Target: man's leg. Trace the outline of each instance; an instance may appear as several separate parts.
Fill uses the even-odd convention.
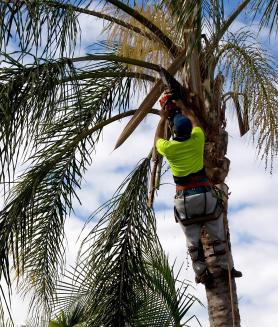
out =
[[[223,219],[223,213],[221,216],[215,220],[210,221],[205,224],[205,228],[209,236],[210,240],[210,245],[212,245],[213,250],[210,256],[216,256],[219,266],[222,270],[227,271],[229,270],[234,271],[236,275],[233,277],[241,277],[241,273],[235,270],[233,260],[227,244],[226,232],[224,228]],[[237,273],[240,273],[240,276],[237,276]]]
[[[202,244],[200,238],[201,224],[193,224],[188,226],[184,226],[181,221],[178,221],[185,234],[188,251],[190,255],[192,262],[192,266],[195,273],[195,279],[196,283],[202,283],[209,287],[213,283],[212,276],[208,270],[205,260]]]
[[[204,256],[203,248],[202,244],[200,240],[201,224],[192,224],[188,225],[188,220],[194,221],[194,218],[188,218],[188,211],[190,212],[194,211],[194,208],[190,207],[185,208],[186,202],[184,195],[177,193],[175,199],[175,216],[176,220],[180,225],[185,234],[188,249],[192,262],[193,269],[195,273],[195,279],[197,283],[201,282],[207,285],[211,282],[211,275],[207,269],[207,268]]]

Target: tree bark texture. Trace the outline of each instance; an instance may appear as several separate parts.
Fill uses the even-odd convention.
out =
[[[211,124],[205,148],[204,158],[207,175],[211,183],[216,186],[221,190],[224,208],[224,228],[226,232],[226,255],[230,257],[227,273],[223,272],[219,264],[218,256],[210,256],[214,251],[207,234],[203,231],[201,239],[208,269],[213,276],[213,281],[212,285],[206,286],[206,292],[208,304],[208,308],[210,327],[240,327],[240,317],[238,307],[238,303],[235,280],[229,271],[233,268],[233,261],[229,236],[227,215],[228,201],[228,187],[224,184],[226,176],[228,175],[230,162],[226,155],[228,143],[228,134],[225,130],[226,125],[225,116],[225,103],[222,102],[223,87],[224,79],[222,75],[218,74],[215,79],[212,86],[212,100],[210,105],[206,114]]]
[[[231,275],[223,273],[215,256],[210,256],[213,250],[206,233],[203,231],[202,238],[202,242],[208,270],[213,274],[213,284],[206,288],[206,292],[208,304],[208,309],[210,325],[212,327],[240,327],[240,317],[238,307],[238,302],[235,279]],[[224,202],[224,225],[227,233],[226,234],[227,241],[226,246],[227,256],[231,256],[231,262],[233,262],[232,257],[227,220],[227,196]],[[233,268],[233,264],[229,263],[229,271]],[[223,189],[225,185],[223,184],[219,186]]]
[[[201,239],[208,269],[213,276],[213,283],[210,287],[206,287],[206,292],[208,304],[208,310],[210,323],[210,327],[240,327],[240,317],[238,307],[238,301],[235,281],[231,274],[223,274],[216,256],[210,256],[213,251],[213,246],[211,245],[207,234],[203,231]],[[225,130],[216,128],[216,131],[212,141],[206,143],[205,154],[205,163],[207,174],[212,184],[221,190],[224,208],[224,216],[223,218],[224,228],[226,232],[226,255],[230,257],[229,271],[233,268],[233,261],[229,236],[229,230],[227,217],[228,199],[228,187],[224,182],[229,170],[230,161],[226,156],[225,158],[228,142],[228,135]]]

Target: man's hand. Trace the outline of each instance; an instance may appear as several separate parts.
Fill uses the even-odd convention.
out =
[[[160,116],[162,120],[166,120],[169,116],[169,110],[167,110],[165,106],[160,110]]]
[[[166,89],[163,93],[160,99],[159,100],[160,104],[162,109],[166,107],[164,106],[168,106],[168,104],[172,102],[171,101],[169,102],[169,99],[172,98],[173,94],[172,93],[169,89]]]

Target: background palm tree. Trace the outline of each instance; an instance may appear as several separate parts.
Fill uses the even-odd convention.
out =
[[[234,102],[242,135],[250,128],[256,134],[259,152],[270,166],[277,151],[277,71],[271,57],[257,45],[249,32],[229,33],[229,28],[239,14],[248,6],[260,17],[262,26],[269,24],[273,30],[277,17],[277,12],[274,1],[242,1],[227,17],[225,3],[218,1],[161,1],[154,3],[146,1],[136,5],[114,0],[104,2],[101,11],[91,10],[90,1],[82,1],[66,3],[58,1],[7,1],[1,2],[1,54],[2,58],[0,95],[1,99],[1,179],[9,192],[5,207],[1,212],[0,255],[2,276],[10,287],[10,266],[14,267],[16,275],[23,280],[22,291],[33,291],[36,305],[49,305],[64,262],[64,223],[66,216],[72,209],[72,198],[76,196],[76,188],[80,187],[83,174],[92,159],[92,154],[104,127],[110,122],[135,113],[128,111],[133,89],[146,91],[147,95],[117,143],[117,147],[126,139],[154,105],[163,89],[157,73],[161,65],[182,81],[187,96],[183,101],[195,111],[207,133],[206,164],[211,181],[222,185],[228,172],[229,161],[225,156],[227,146],[225,105],[229,98]],[[239,326],[235,284],[232,280],[232,306],[230,302],[231,290],[225,279],[219,275],[215,288],[207,291],[207,295],[211,326]],[[81,57],[74,57],[79,13],[95,16],[109,22],[106,27],[108,40],[92,49],[91,53]],[[9,190],[18,159],[22,154],[28,157],[29,168],[17,181],[16,186]],[[121,217],[130,221],[133,213],[137,212],[137,222],[140,227],[149,214],[145,201],[143,206],[133,207]],[[105,237],[110,247],[122,234],[110,234],[108,229]],[[12,35],[18,42],[18,51],[13,53],[8,51]],[[124,201],[136,204],[138,193],[134,192]],[[129,317],[125,307],[119,307],[122,322]],[[119,271],[124,286],[130,283],[128,276]],[[131,262],[134,267],[144,266],[143,254],[139,261]],[[102,256],[94,251],[89,253],[93,261]],[[218,268],[212,257],[210,269],[217,272]],[[148,177],[148,168],[136,183]],[[41,38],[44,31],[48,31],[46,41]],[[220,308],[219,302],[224,303],[224,309]],[[223,73],[227,76],[225,85]],[[104,283],[101,289],[107,290]]]

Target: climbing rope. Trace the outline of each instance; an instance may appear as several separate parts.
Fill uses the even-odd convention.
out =
[[[232,317],[232,326],[235,327],[236,327],[235,309],[234,304],[233,286],[232,282],[231,269],[229,261],[229,258],[227,258],[228,268],[228,273],[229,289],[231,305]],[[228,247],[227,230],[227,228],[226,219],[223,218],[224,229],[225,233],[225,246],[226,254],[228,257],[230,250]]]
[[[227,259],[228,271],[228,278],[230,298],[231,305],[232,321],[232,326],[235,327],[236,327],[236,321],[235,312],[234,301],[233,288],[231,272],[232,267],[230,265],[230,261],[228,255],[231,255],[230,250],[228,246],[228,236],[227,238],[228,233],[227,214],[227,205],[224,206],[225,214],[223,217],[223,223],[225,238],[225,247]],[[225,198],[228,199],[229,195],[227,191],[227,195],[224,190],[218,189]],[[228,188],[229,187],[225,184],[227,187]]]

